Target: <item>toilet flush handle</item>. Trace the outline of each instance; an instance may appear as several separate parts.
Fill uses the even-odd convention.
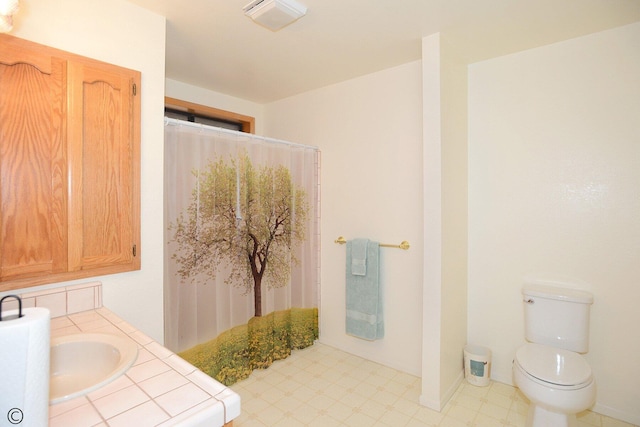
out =
[[[534,302],[534,299],[530,298],[529,299],[525,299],[524,302],[528,304],[534,304],[535,300]]]

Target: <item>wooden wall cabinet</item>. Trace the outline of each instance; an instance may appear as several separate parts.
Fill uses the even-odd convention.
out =
[[[140,269],[140,73],[9,36],[0,34],[0,291],[75,279]]]

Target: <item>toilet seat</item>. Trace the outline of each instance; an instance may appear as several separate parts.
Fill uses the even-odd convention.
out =
[[[515,360],[520,368],[529,376],[545,385],[555,388],[568,389],[575,389],[584,387],[592,382],[593,378],[590,366],[580,354],[570,351],[539,344],[528,343],[519,348],[516,352]]]

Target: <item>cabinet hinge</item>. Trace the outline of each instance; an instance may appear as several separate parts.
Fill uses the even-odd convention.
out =
[[[134,244],[132,248],[132,252],[134,257],[138,256],[137,255],[137,245]]]
[[[132,86],[133,97],[134,96],[138,95],[137,94],[137,85],[134,83]]]

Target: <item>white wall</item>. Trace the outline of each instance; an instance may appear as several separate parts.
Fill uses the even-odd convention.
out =
[[[463,377],[463,348],[467,340],[467,295],[468,211],[467,202],[468,198],[467,161],[468,154],[467,127],[467,65],[455,53],[455,49],[443,39],[441,43],[442,143],[441,150],[442,172],[442,281],[441,322],[440,326],[442,333],[440,344],[441,359],[440,370],[441,374],[440,395],[443,403],[447,402],[457,388]],[[425,265],[429,265],[429,259],[425,258]]]
[[[147,11],[123,0],[114,0],[107,2],[99,0],[31,0],[21,2],[21,11],[16,17],[16,24],[12,35],[67,51],[140,71],[142,75],[141,82],[142,109],[141,176],[142,197],[141,201],[142,233],[141,241],[142,267],[140,271],[100,277],[103,284],[103,304],[161,343],[163,339],[162,297],[163,265],[162,217],[155,214],[163,211],[163,191],[162,184],[163,156],[163,131],[165,32],[165,18]],[[55,287],[84,281],[75,281],[46,286]]]
[[[165,92],[165,96],[177,99],[228,111],[248,116],[255,117],[255,135],[263,135],[263,125],[264,105],[256,103],[202,88],[171,79],[166,79]]]
[[[520,289],[526,277],[567,282],[591,291],[596,296],[591,313],[591,346],[586,357],[594,371],[599,388],[595,410],[640,425],[640,335],[638,328],[640,321],[640,104],[640,23],[471,65],[469,71],[469,237],[468,339],[493,349],[493,378],[511,383],[511,362],[516,348],[524,342]]]
[[[422,232],[422,193],[421,64],[417,61],[268,104],[265,109],[266,131],[267,136],[320,147],[321,153],[321,227],[322,233],[321,278],[320,341],[377,362],[417,375],[421,370],[422,265],[423,255]],[[345,247],[333,242],[340,235],[348,239],[365,237],[385,243],[399,244],[403,240],[409,241],[412,247],[407,251],[390,248],[381,248],[382,265],[381,274],[384,290],[385,338],[371,343],[345,334]]]
[[[422,387],[421,404],[440,411],[450,398],[462,380],[463,372],[462,366],[463,348],[466,342],[467,266],[467,68],[465,63],[458,60],[452,49],[438,33],[424,38],[422,44],[423,104],[423,117],[424,243],[423,324],[422,347]]]

